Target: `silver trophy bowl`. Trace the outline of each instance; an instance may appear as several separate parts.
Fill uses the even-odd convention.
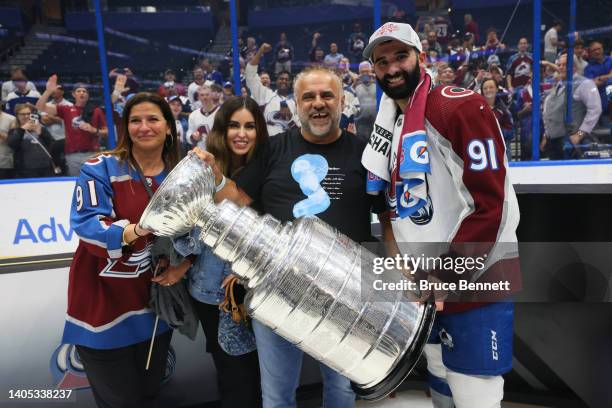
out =
[[[211,169],[195,155],[189,155],[173,170],[154,195],[140,221],[142,227],[164,237],[184,234],[197,224],[202,230],[200,238],[219,257],[231,263],[233,271],[249,289],[245,302],[251,316],[313,357],[350,379],[357,395],[366,400],[382,399],[400,385],[415,365],[429,336],[435,314],[433,303],[414,303],[406,292],[373,291],[374,276],[371,266],[376,256],[316,217],[301,218],[292,223],[284,224],[269,215],[259,216],[252,208],[239,206],[226,200],[216,205],[213,200],[214,180]]]

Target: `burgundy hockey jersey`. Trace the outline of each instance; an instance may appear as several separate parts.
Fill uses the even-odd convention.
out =
[[[84,163],[76,184],[71,211],[71,226],[79,237],[80,241],[70,268],[68,294],[68,307],[62,343],[76,344],[99,349],[117,348],[144,341],[151,337],[155,316],[148,306],[152,274],[150,249],[154,238],[152,235],[140,238],[129,247],[129,252],[122,250],[122,229],[129,224],[138,222],[148,202],[149,197],[135,170],[111,155],[100,155]],[[158,176],[146,179],[152,189],[156,190],[166,174],[165,170]],[[156,333],[161,334],[170,328],[161,320]]]

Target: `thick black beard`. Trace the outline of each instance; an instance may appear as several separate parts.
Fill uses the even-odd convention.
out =
[[[376,75],[377,82],[385,94],[394,100],[408,99],[412,95],[419,83],[420,79],[420,69],[418,61],[413,72],[402,71],[394,76],[385,75],[381,81]],[[401,87],[390,87],[386,82],[398,75],[402,75],[405,82]]]

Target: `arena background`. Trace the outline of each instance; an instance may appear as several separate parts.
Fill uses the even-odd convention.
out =
[[[231,69],[250,54],[247,38],[254,38],[258,46],[265,42],[275,46],[282,31],[293,47],[292,75],[311,64],[310,55],[314,33],[321,33],[317,43],[327,55],[330,43],[337,42],[340,54],[349,55],[348,41],[357,22],[367,38],[383,21],[406,21],[421,30],[427,23],[446,44],[465,38],[464,14],[471,14],[480,31],[479,63],[486,63],[491,54],[498,55],[502,67],[515,51],[520,37],[528,38],[534,61],[542,60],[544,36],[555,20],[563,23],[559,37],[571,51],[576,31],[587,46],[591,40],[600,41],[609,56],[612,8],[606,0],[569,1],[463,0],[448,1],[270,0],[232,1],[165,0],[113,0],[0,1],[0,81],[10,81],[12,69],[20,66],[42,94],[48,76],[57,74],[69,100],[73,83],[87,82],[94,102],[105,109],[109,123],[120,116],[120,106],[111,107],[110,98],[114,81],[110,70],[129,68],[133,74],[131,86],[143,90],[167,92],[166,70],[173,70],[176,92],[193,81],[192,70],[205,58],[222,74],[221,88],[229,82],[235,93],[242,92],[240,71]],[[74,181],[70,176],[45,179],[0,179],[0,194],[4,216],[0,228],[0,292],[3,334],[0,338],[0,406],[30,406],[25,402],[8,400],[8,389],[75,389],[76,401],[52,406],[93,406],[93,400],[79,362],[69,345],[59,345],[66,304],[67,269],[78,240],[69,226],[69,210]],[[611,377],[612,285],[609,269],[584,269],[587,260],[578,258],[570,272],[566,269],[539,282],[550,289],[548,303],[517,303],[514,368],[506,377],[506,401],[552,407],[608,407],[612,400]],[[612,170],[609,109],[596,126],[597,141],[572,152],[575,160],[551,161],[539,147],[542,132],[539,103],[550,90],[546,70],[533,70],[533,112],[530,123],[514,122],[508,148],[511,156],[510,175],[518,196],[522,216],[518,232],[520,242],[573,242],[611,242]],[[194,343],[179,335],[173,337],[172,369],[163,391],[164,406],[215,406],[217,395],[214,368],[204,349],[201,331]],[[320,406],[320,381],[315,362],[307,360],[298,395],[301,407]],[[401,388],[400,395],[425,388],[426,367],[421,363]],[[441,61],[460,68],[464,61],[449,51],[446,56],[429,54],[428,66],[435,71]],[[489,27],[495,28],[505,48],[495,46],[489,54],[483,44]],[[538,275],[534,253],[529,261],[523,258],[523,274]],[[271,73],[274,85],[274,56],[270,52],[259,67]],[[350,71],[357,72],[360,58],[350,58]],[[117,138],[113,131],[105,146],[113,147]],[[526,147],[525,133],[534,135]]]

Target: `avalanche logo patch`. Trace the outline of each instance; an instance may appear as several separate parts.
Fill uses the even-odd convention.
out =
[[[104,277],[125,278],[136,278],[141,274],[150,270],[151,266],[151,255],[150,250],[153,245],[152,243],[148,243],[146,247],[139,251],[132,253],[130,257],[126,261],[116,260],[107,260],[107,266],[98,275]]]
[[[471,90],[458,87],[450,86],[446,86],[441,90],[441,94],[446,97],[451,98],[457,98],[466,97],[471,95],[475,92]]]
[[[434,212],[433,204],[430,195],[428,194],[425,204],[420,208],[416,210],[413,214],[409,215],[410,220],[415,224],[420,226],[428,224],[431,220],[433,218]]]
[[[81,361],[74,345],[68,344],[60,344],[53,353],[50,360],[50,371],[57,385],[56,386],[57,389],[79,389],[88,388],[90,385],[85,372]]]

